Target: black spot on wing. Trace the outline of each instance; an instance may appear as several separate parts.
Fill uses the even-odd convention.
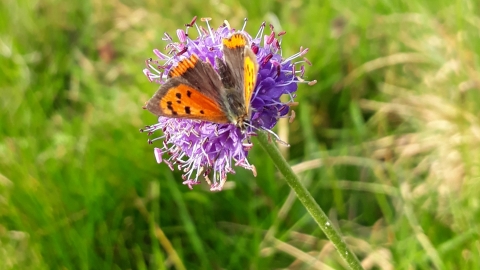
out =
[[[172,115],[176,115],[178,114],[174,109],[172,105],[173,103],[171,101],[167,101],[167,109],[171,111]]]

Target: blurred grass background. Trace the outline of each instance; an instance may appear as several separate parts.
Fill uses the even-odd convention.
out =
[[[143,74],[144,60],[153,56],[152,48],[163,49],[162,33],[173,34],[195,15],[213,18],[212,26],[217,27],[227,18],[233,27],[241,27],[244,17],[250,18],[246,29],[253,34],[263,20],[288,33],[283,40],[284,55],[292,55],[301,46],[310,48],[307,57],[314,65],[307,68],[306,79],[319,81],[315,86],[299,85],[295,122],[276,131],[292,144],[285,152],[289,161],[367,269],[478,269],[480,265],[479,225],[480,221],[480,78],[479,67],[480,29],[479,2],[471,0],[403,1],[362,0],[358,1],[208,1],[201,3],[186,1],[117,1],[3,0],[0,5],[0,269],[314,269],[345,268],[344,264],[277,172],[260,147],[254,147],[248,158],[259,169],[257,178],[239,167],[229,178],[229,189],[211,194],[204,185],[191,190],[181,184],[180,174],[156,163],[146,135],[138,132],[139,128],[155,122],[155,117],[140,108],[157,89]]]

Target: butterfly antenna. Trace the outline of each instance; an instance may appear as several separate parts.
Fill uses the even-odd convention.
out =
[[[253,129],[258,130],[263,130],[267,132],[273,136],[277,142],[284,145],[288,147],[290,147],[290,144],[280,139],[280,137],[274,132],[269,129],[263,128],[264,127],[260,128],[256,127],[248,123],[245,123],[243,124]]]
[[[244,32],[245,30],[248,19],[246,18],[244,18],[244,23],[242,28],[241,31]]]

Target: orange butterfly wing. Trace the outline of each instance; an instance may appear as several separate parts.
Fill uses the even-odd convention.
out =
[[[258,70],[258,65],[256,57],[251,49],[245,46],[244,74],[244,97],[246,102],[245,105],[248,113],[249,107],[251,100],[252,95],[256,85]]]
[[[170,71],[169,75],[170,79],[164,84],[159,89],[148,102],[146,107],[149,111],[158,116],[163,116],[176,118],[193,119],[219,123],[228,123],[229,121],[225,113],[225,110],[220,99],[219,90],[222,85],[219,77],[210,64],[200,61],[196,55],[192,56],[179,62],[177,66]]]

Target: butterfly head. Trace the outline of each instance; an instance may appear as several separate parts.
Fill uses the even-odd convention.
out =
[[[249,118],[247,114],[243,115],[241,115],[236,117],[236,118],[231,120],[231,123],[238,127],[242,133],[246,133],[247,129],[248,126],[250,122]]]

